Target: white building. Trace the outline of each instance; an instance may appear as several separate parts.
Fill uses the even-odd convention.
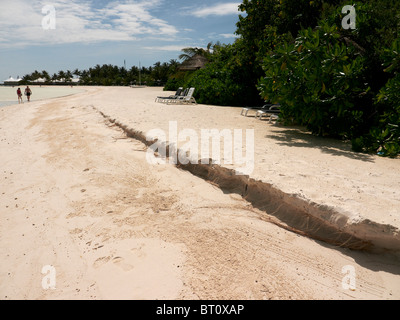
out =
[[[10,76],[9,79],[5,80],[4,81],[4,85],[7,86],[14,86],[19,85],[19,83],[23,80],[18,76],[17,80],[16,78],[15,80],[14,78]]]

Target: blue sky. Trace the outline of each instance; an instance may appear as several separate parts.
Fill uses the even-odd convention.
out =
[[[116,0],[112,1],[98,0],[0,0],[0,82],[11,76],[15,78],[37,70],[46,70],[51,74],[63,70],[86,69],[97,64],[111,64],[123,67],[125,59],[127,68],[135,65],[150,66],[157,62],[167,62],[171,59],[178,59],[181,49],[187,47],[205,47],[210,42],[232,43],[235,39],[236,24],[238,20],[238,6],[241,1],[229,0],[201,0],[195,1],[173,0]]]

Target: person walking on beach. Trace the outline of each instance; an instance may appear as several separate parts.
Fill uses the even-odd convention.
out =
[[[23,103],[22,92],[20,88],[17,89],[18,100],[19,104],[22,103]]]
[[[27,97],[29,103],[30,101],[30,97],[32,93],[31,89],[30,89],[28,85],[27,88],[25,90],[25,94]]]

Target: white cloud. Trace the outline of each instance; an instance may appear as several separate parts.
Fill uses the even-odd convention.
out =
[[[236,14],[240,14],[238,8],[241,3],[234,2],[236,3],[224,3],[213,5],[215,6],[201,8],[196,10],[191,11],[190,14],[195,16],[201,18],[207,17],[213,15],[220,16]]]
[[[235,34],[219,34],[220,37],[227,39],[234,38],[238,38],[239,36]]]
[[[165,46],[154,46],[144,47],[144,49],[159,51],[168,51],[177,52],[182,51],[183,48],[189,47],[191,46],[179,45],[169,45]]]
[[[28,0],[15,0],[11,1],[0,1],[0,46],[9,47],[45,44],[78,43],[86,43],[102,41],[127,41],[134,40],[143,35],[153,35],[174,37],[178,32],[176,28],[165,21],[152,15],[150,10],[160,4],[160,0],[134,0],[114,1],[101,8],[94,7],[94,1],[84,0],[54,0],[50,2],[54,7],[56,11],[56,30],[43,30],[42,21],[46,15],[42,13],[42,8],[50,3],[43,0],[32,1]]]

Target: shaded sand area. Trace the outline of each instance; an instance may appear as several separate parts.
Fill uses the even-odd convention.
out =
[[[240,116],[240,109],[208,106],[174,106],[154,103],[156,95],[166,95],[158,88],[85,88],[86,92],[72,96],[0,108],[0,259],[0,299],[320,299],[400,299],[400,261],[396,250],[399,222],[400,176],[399,161],[352,153],[347,145],[316,138],[299,129],[282,127]],[[159,128],[168,133],[169,121],[177,121],[179,128],[255,129],[255,169],[250,177],[237,178],[218,166],[178,168],[171,164],[152,165],[146,161],[146,145],[139,140],[151,129]],[[307,214],[312,218],[323,214],[330,225],[335,226],[338,236],[353,232],[348,241],[354,245],[367,242],[380,252],[353,250],[343,242],[341,247],[318,238],[322,233],[304,236],[311,229],[323,229],[326,222],[309,229],[302,220],[301,229],[295,230],[296,222],[284,218]],[[46,265],[54,268],[55,289],[46,288]],[[350,226],[363,221],[369,222],[353,230]],[[236,189],[244,180],[247,187],[245,191]],[[391,251],[382,251],[387,246]]]

